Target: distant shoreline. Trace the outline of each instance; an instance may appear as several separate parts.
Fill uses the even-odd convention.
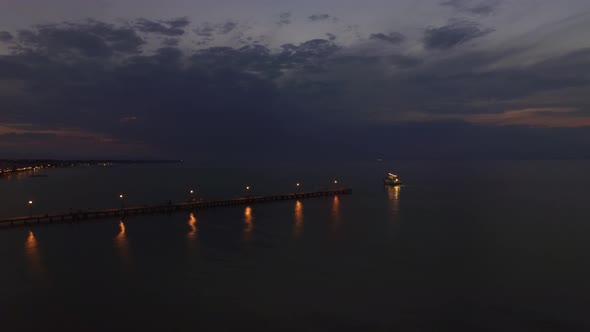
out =
[[[47,159],[0,159],[0,177],[15,174],[33,171],[40,169],[55,168],[66,168],[80,166],[102,166],[119,165],[142,164],[170,164],[183,163],[183,160],[157,160],[135,159],[124,160],[106,159],[83,159],[69,160]]]

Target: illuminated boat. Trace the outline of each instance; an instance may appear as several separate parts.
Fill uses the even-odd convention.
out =
[[[383,180],[385,185],[392,186],[397,186],[402,184],[398,176],[392,173],[388,173],[388,174]]]

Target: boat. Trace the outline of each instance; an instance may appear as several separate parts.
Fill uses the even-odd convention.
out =
[[[392,173],[388,173],[386,177],[383,180],[385,185],[392,186],[397,186],[402,184],[398,176]]]

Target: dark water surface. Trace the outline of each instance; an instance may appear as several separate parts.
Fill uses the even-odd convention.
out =
[[[189,199],[188,191],[195,188],[197,197],[216,198],[242,196],[245,185],[251,185],[254,194],[292,192],[298,180],[306,191],[331,187],[335,177],[341,185],[354,188],[354,195],[195,211],[167,216],[151,216],[73,224],[0,229],[0,327],[2,331],[244,331],[590,331],[590,162],[569,161],[483,162],[420,162],[409,162],[303,166],[285,165],[255,169],[206,169],[188,165],[61,169],[50,171],[47,178],[0,179],[0,217],[28,214],[27,200],[34,199],[33,213],[119,206],[118,193],[124,193],[128,205]],[[379,180],[390,170],[398,173],[407,184],[398,190],[384,188]]]

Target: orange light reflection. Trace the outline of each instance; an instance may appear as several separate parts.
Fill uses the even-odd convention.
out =
[[[253,219],[252,210],[250,206],[247,206],[244,211],[244,221],[245,225],[244,230],[244,240],[248,241],[251,237],[253,230],[254,225],[253,224]]]
[[[197,224],[197,220],[194,214],[192,213],[190,213],[188,224],[190,228],[190,232],[188,234],[188,238],[191,240],[195,240],[197,237],[197,230],[198,232]]]
[[[334,227],[336,228],[339,226],[340,222],[340,201],[338,196],[334,196],[332,204],[332,218]]]
[[[129,259],[128,244],[128,240],[126,234],[126,228],[124,222],[121,220],[119,223],[119,232],[115,239],[115,243],[120,253],[121,257],[125,260]]]
[[[295,222],[294,227],[294,234],[295,238],[299,238],[301,235],[303,231],[303,206],[301,202],[297,201],[295,205],[294,212],[294,218]]]
[[[32,230],[30,230],[27,238],[25,244],[25,255],[30,269],[33,274],[38,277],[41,277],[44,272],[41,263],[37,240]]]

